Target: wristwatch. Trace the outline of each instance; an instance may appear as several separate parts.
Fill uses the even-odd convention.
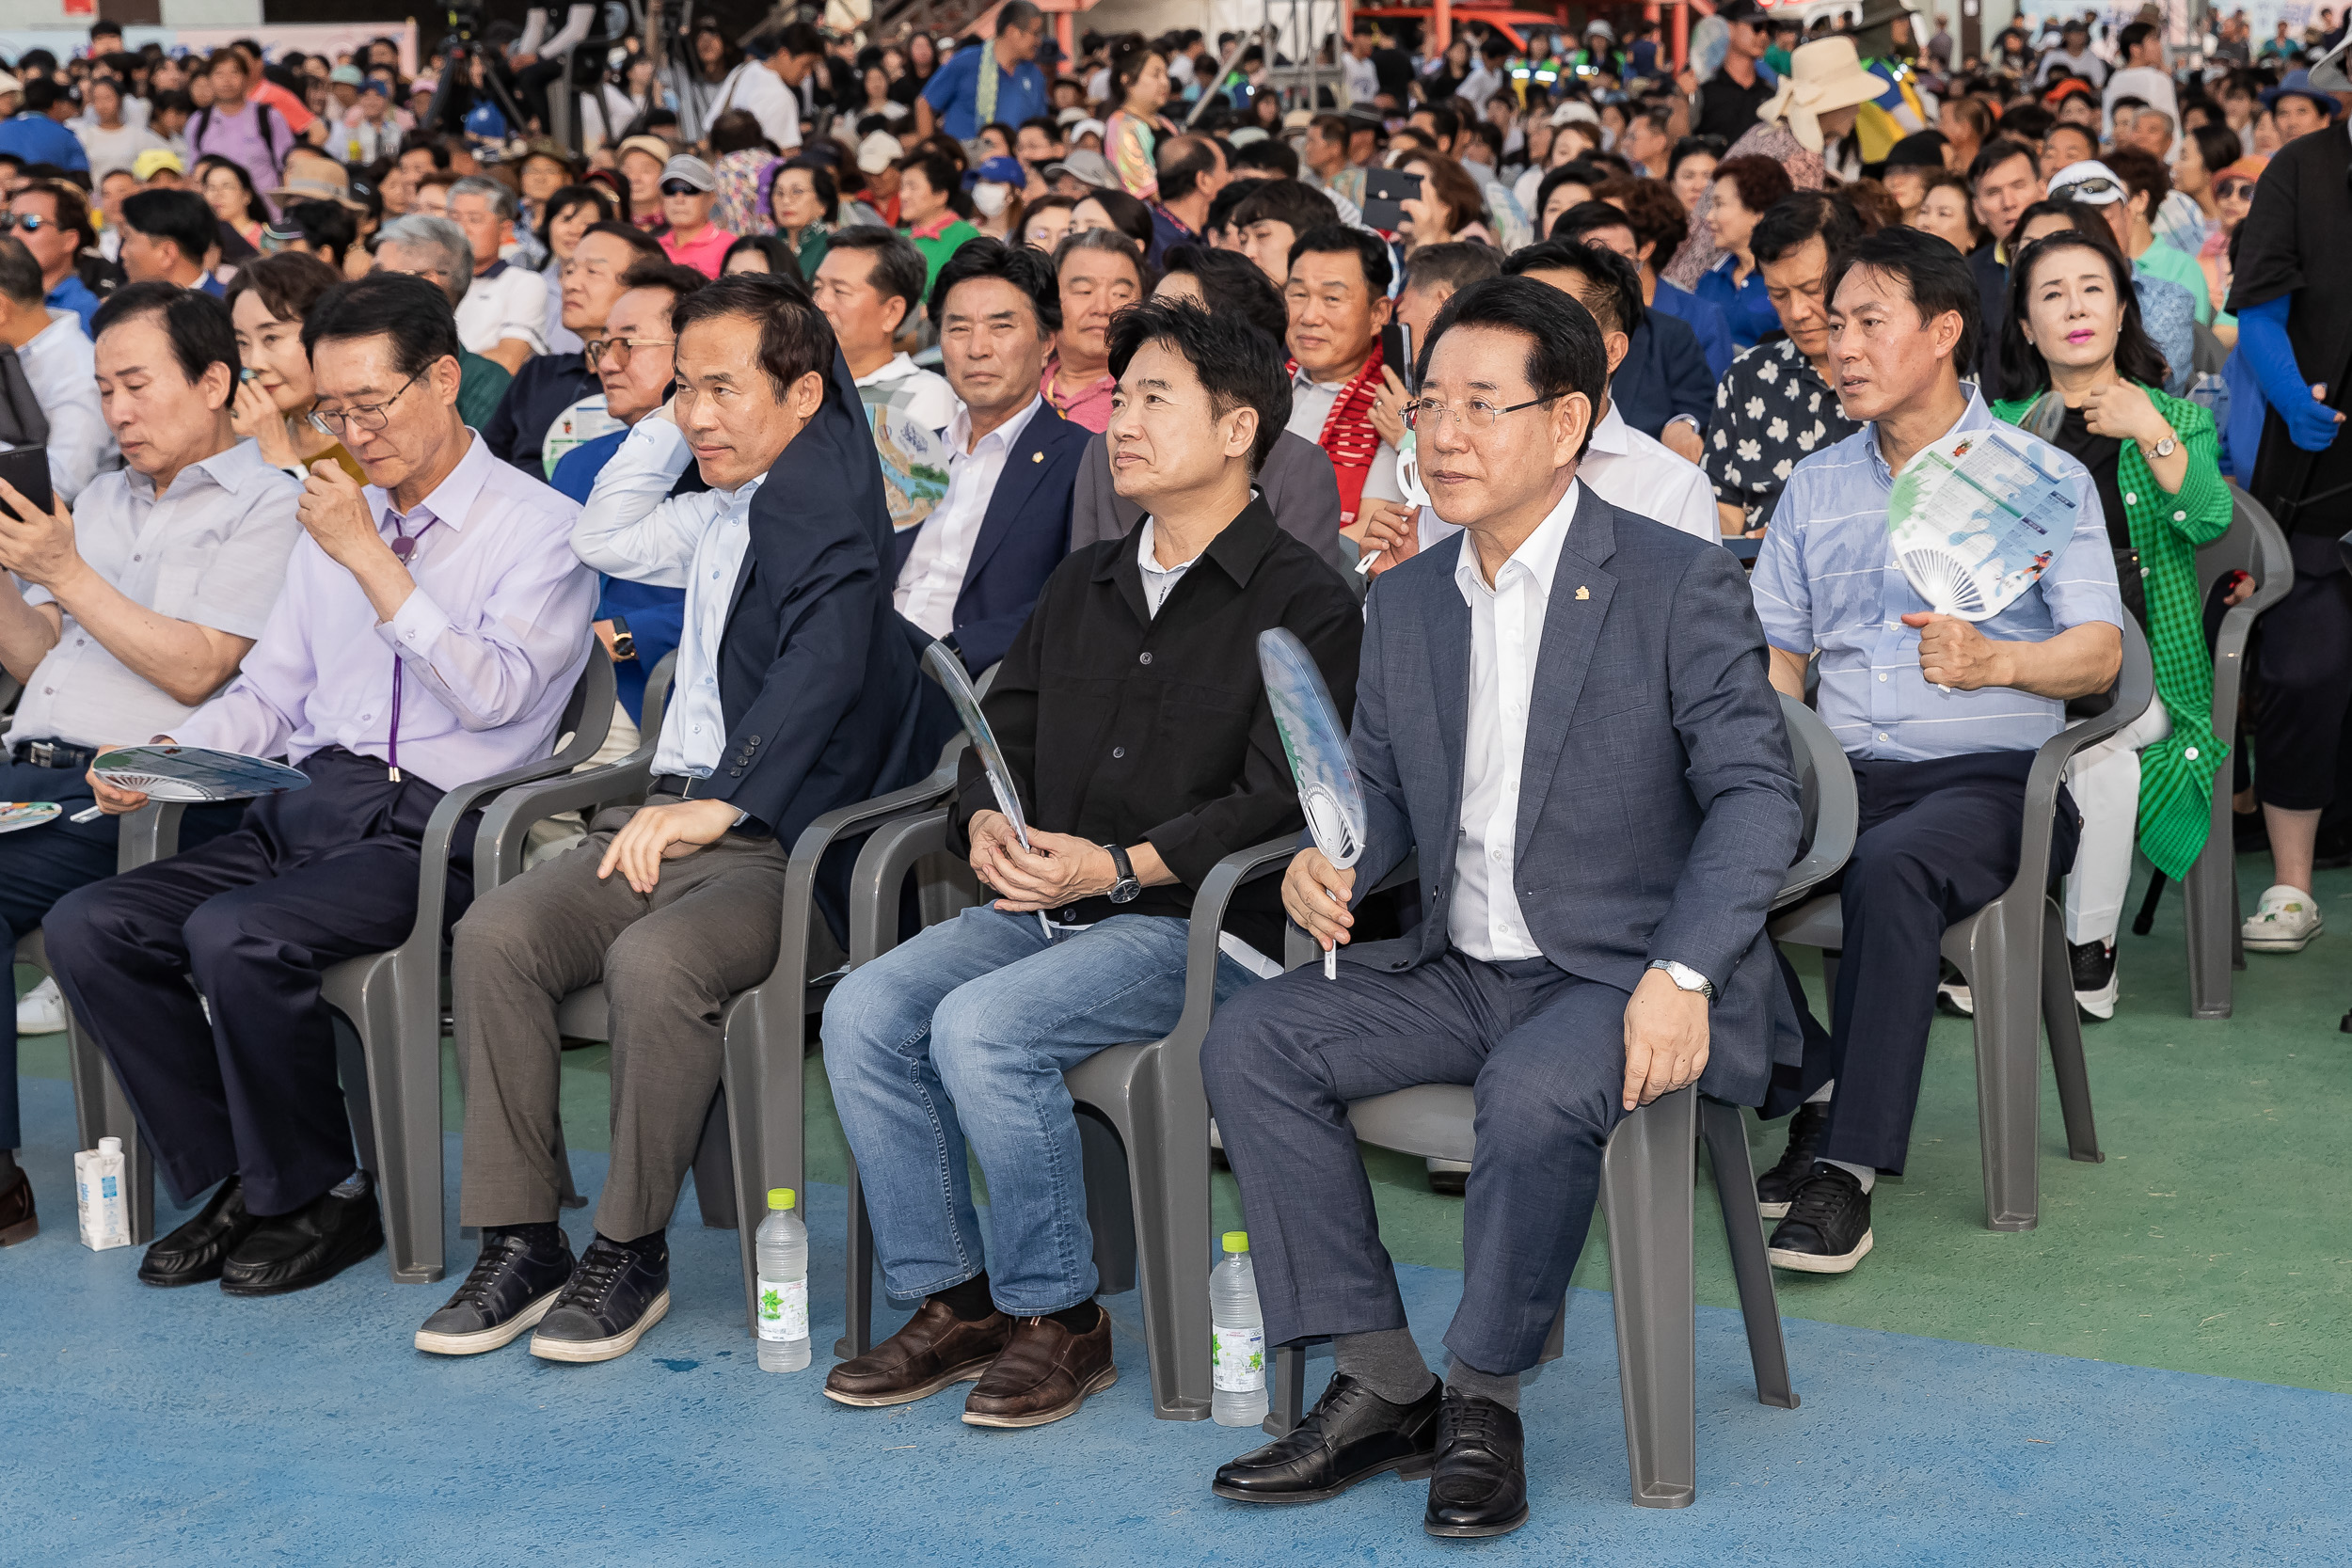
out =
[[[1115,845],[1105,845],[1105,848],[1113,860],[1117,879],[1106,895],[1113,904],[1126,904],[1137,897],[1142,890],[1142,885],[1134,871],[1130,858],[1123,848]]]
[[[1669,959],[1655,959],[1647,965],[1647,969],[1664,972],[1672,982],[1680,990],[1704,993],[1711,1002],[1715,997],[1715,989],[1710,980],[1701,973],[1677,961]]]
[[[632,633],[625,618],[618,615],[611,617],[613,634],[612,656],[615,662],[629,661],[637,657],[637,649]]]
[[[2168,435],[2148,450],[2147,456],[2155,459],[2169,458],[2178,449],[2179,443],[2175,435],[2168,431]]]

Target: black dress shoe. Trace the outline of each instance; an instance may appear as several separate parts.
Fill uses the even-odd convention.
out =
[[[1505,1534],[1523,1525],[1529,1516],[1523,1456],[1523,1429],[1518,1415],[1494,1400],[1446,1388],[1438,1422],[1438,1444],[1423,1527],[1428,1535],[1448,1538],[1481,1538]]]
[[[501,1347],[544,1319],[576,1267],[568,1240],[558,1231],[554,1242],[535,1248],[517,1231],[485,1227],[480,1257],[466,1280],[444,1306],[418,1330],[413,1339],[418,1350],[447,1355],[476,1354]]]
[[[39,1223],[29,1177],[20,1169],[17,1180],[5,1191],[0,1191],[0,1246],[14,1245],[32,1239],[39,1232]]]
[[[1307,1503],[1327,1499],[1372,1477],[1393,1470],[1404,1480],[1429,1474],[1436,1442],[1441,1386],[1434,1380],[1428,1392],[1408,1405],[1390,1403],[1347,1373],[1339,1373],[1300,1424],[1276,1441],[1225,1465],[1216,1472],[1212,1493],[1232,1500],[1269,1504]]]
[[[1869,1195],[1851,1172],[1826,1162],[1817,1162],[1812,1173],[1795,1193],[1788,1214],[1774,1229],[1767,1246],[1772,1266],[1803,1272],[1835,1274],[1850,1273],[1873,1247]]]
[[[666,1241],[642,1247],[619,1245],[598,1233],[584,1251],[571,1277],[539,1324],[529,1345],[532,1355],[576,1364],[610,1360],[625,1354],[669,1311],[670,1300]]]
[[[246,1211],[240,1177],[230,1176],[215,1191],[212,1198],[196,1217],[151,1244],[145,1253],[136,1275],[141,1281],[156,1287],[175,1287],[205,1282],[221,1277],[226,1258],[246,1240],[260,1221]]]
[[[1785,1216],[1795,1189],[1809,1176],[1827,1132],[1830,1105],[1825,1101],[1802,1103],[1789,1121],[1788,1142],[1782,1157],[1772,1167],[1757,1176],[1756,1185],[1758,1212],[1762,1217],[1777,1219]]]
[[[380,1249],[385,1241],[373,1182],[365,1180],[355,1196],[331,1190],[299,1210],[261,1220],[248,1237],[230,1254],[221,1270],[222,1291],[230,1295],[263,1296],[294,1292],[322,1284]]]

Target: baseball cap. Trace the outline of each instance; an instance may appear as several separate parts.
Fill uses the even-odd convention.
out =
[[[666,166],[674,152],[671,145],[659,136],[650,135],[637,135],[623,139],[615,150],[615,162],[631,150],[644,152],[661,161]]]
[[[1714,14],[1728,24],[1763,24],[1769,21],[1769,13],[1759,0],[1728,0],[1727,4],[1718,7]]]
[[[1090,133],[1099,137],[1106,135],[1106,126],[1103,120],[1091,117],[1079,119],[1068,126],[1068,137],[1074,140]]]
[[[2048,188],[2052,199],[2065,198],[2094,206],[2104,206],[2126,199],[2128,192],[2122,181],[2101,160],[2086,160],[2067,166],[2051,178]]]
[[[185,174],[185,165],[177,153],[163,148],[151,148],[136,153],[131,168],[135,178],[145,182],[158,171],[167,169],[175,173]]]
[[[870,132],[859,144],[856,152],[856,163],[859,169],[868,175],[879,174],[903,156],[903,147],[898,139],[881,130]]]
[[[1066,174],[1090,186],[1106,189],[1115,183],[1115,178],[1109,165],[1099,152],[1082,150],[1046,166],[1041,173],[1049,182]]]
[[[366,78],[357,66],[347,64],[336,67],[329,73],[329,82],[339,85],[360,86]]]
[[[962,177],[962,187],[967,190],[983,182],[1020,186],[1026,184],[1026,174],[1022,165],[1014,158],[999,156],[987,159],[966,171]]]
[[[661,174],[661,184],[665,186],[673,181],[686,183],[697,191],[706,193],[715,191],[717,184],[715,173],[707,163],[698,157],[689,154],[678,154],[668,158]]]

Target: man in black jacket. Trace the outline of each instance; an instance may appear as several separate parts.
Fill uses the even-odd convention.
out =
[[[482,1227],[482,1257],[461,1290],[417,1332],[419,1349],[454,1355],[497,1349],[534,1325],[533,1354],[576,1363],[622,1355],[668,1310],[666,1226],[720,1077],[722,1008],[773,968],[790,844],[815,816],[913,783],[955,728],[943,696],[918,674],[912,641],[889,603],[887,520],[863,409],[824,318],[786,280],[747,274],[714,283],[675,306],[677,396],[638,424],[602,472],[573,536],[574,550],[601,571],[687,590],[679,661],[645,803],[598,813],[584,844],[478,900],[454,933],[453,980],[458,1048],[469,1063],[462,1222]],[[577,1264],[559,1227],[558,1004],[598,979],[608,987],[613,1062],[612,1168],[597,1209],[596,1237]],[[671,494],[690,452],[709,490]]]
[[[601,381],[583,353],[537,355],[523,362],[482,434],[495,455],[533,478],[546,481],[552,475],[553,462],[580,439],[604,434],[612,420],[580,436],[563,436],[552,453],[548,449],[558,420],[581,400],[595,397],[601,411]],[[615,221],[592,224],[561,271],[562,325],[584,341],[600,340],[609,311],[624,291],[622,277],[634,263],[665,260],[659,245],[642,230]]]
[[[1258,634],[1283,626],[1307,644],[1344,715],[1351,704],[1362,624],[1353,596],[1329,565],[1276,525],[1250,483],[1288,417],[1289,381],[1279,349],[1239,319],[1155,301],[1122,310],[1110,330],[1110,366],[1120,384],[1107,434],[1117,488],[1150,513],[1130,535],[1073,554],[1053,574],[999,670],[986,709],[1030,823],[1024,849],[976,760],[968,759],[953,822],[979,879],[1002,895],[851,972],[825,1007],[826,1063],[892,1295],[929,1299],[890,1340],[832,1370],[825,1393],[854,1407],[901,1404],[977,1377],[962,1418],[974,1425],[1025,1428],[1064,1418],[1116,1378],[1107,1320],[1099,1307],[1075,1120],[1060,1074],[1107,1046],[1165,1036],[1183,1012],[1193,894],[1226,855],[1302,826],[1296,795],[1258,671]],[[1274,970],[1282,924],[1274,887],[1260,884],[1234,904],[1216,985],[1222,996]],[[992,1209],[985,1247],[969,1192],[967,1148],[987,1175]]]

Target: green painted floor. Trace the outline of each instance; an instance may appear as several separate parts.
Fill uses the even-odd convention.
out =
[[[2352,997],[2352,871],[2322,872],[2316,892],[2330,930],[2298,956],[2250,956],[2231,1021],[2188,1020],[2180,898],[2169,895],[2149,938],[2122,937],[2122,999],[2115,1020],[2086,1026],[2086,1047],[2106,1164],[2078,1164],[2066,1158],[2054,1089],[2043,1079],[2042,1224],[2035,1232],[1996,1234],[1983,1228],[1970,1024],[1940,1018],[1932,1035],[1908,1173],[1877,1188],[1874,1254],[1844,1279],[1779,1275],[1781,1309],[1792,1317],[1985,1344],[2352,1393],[2352,1341],[2342,1332],[2352,1306],[2352,1243],[2343,1222],[2345,1081],[2352,1041],[2336,1028]],[[1459,1268],[1459,1201],[1429,1194],[1418,1161],[1367,1151],[1387,1243],[1398,1261]],[[572,1148],[607,1148],[608,1072],[604,1047],[566,1053],[563,1108]],[[807,1070],[811,1181],[844,1181],[847,1157],[819,1061]],[[1700,1299],[1712,1306],[1737,1305],[1703,1161],[1699,1233]],[[24,1072],[65,1077],[63,1036],[26,1040]],[[1606,1289],[1608,1267],[1597,1224],[1576,1283]],[[1216,1176],[1216,1207],[1219,1227],[1242,1223],[1232,1178]],[[2267,882],[2267,857],[2240,861],[2249,908]],[[1753,1127],[1757,1164],[1778,1158],[1777,1130]],[[461,1125],[453,1069],[444,1072],[449,1127]]]

